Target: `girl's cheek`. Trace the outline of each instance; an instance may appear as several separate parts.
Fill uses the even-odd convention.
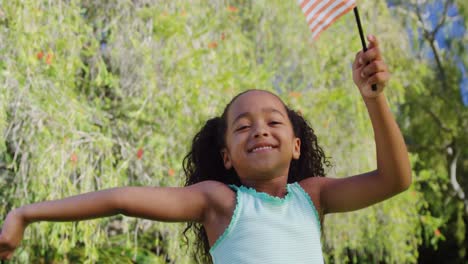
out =
[[[247,142],[248,134],[246,133],[240,133],[235,137],[233,139],[233,143],[232,141],[233,146],[234,146],[239,149],[242,149],[245,144],[246,140]]]

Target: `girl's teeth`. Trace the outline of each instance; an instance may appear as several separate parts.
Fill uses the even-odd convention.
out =
[[[261,150],[267,149],[271,149],[273,147],[269,146],[266,146],[268,147],[262,147],[253,149],[252,153],[253,152],[255,152]]]

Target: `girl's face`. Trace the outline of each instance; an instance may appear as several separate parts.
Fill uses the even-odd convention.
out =
[[[265,180],[283,176],[287,178],[291,159],[298,159],[300,154],[300,139],[295,137],[292,126],[285,108],[282,102],[275,96],[267,92],[254,90],[241,95],[232,103],[228,110],[227,117],[226,144],[226,148],[222,150],[224,162],[226,169],[234,168],[241,180]]]

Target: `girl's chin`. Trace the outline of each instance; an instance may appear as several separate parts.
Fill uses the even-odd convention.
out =
[[[255,169],[253,168],[247,171],[251,172],[249,174],[253,177],[257,179],[272,179],[278,177],[278,175],[282,175],[284,173],[281,173],[282,169],[281,169],[276,166],[269,166],[266,164],[263,166],[256,165]],[[284,171],[288,171],[285,168]]]

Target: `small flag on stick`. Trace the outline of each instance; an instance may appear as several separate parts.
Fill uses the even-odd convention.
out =
[[[358,9],[356,5],[356,0],[297,0],[306,18],[306,20],[312,33],[313,39],[317,39],[321,32],[328,28],[332,23],[352,9],[354,9],[355,16],[364,52],[367,51],[367,48],[360,19]],[[373,83],[372,88],[373,91],[377,91],[377,86]]]
[[[356,5],[356,0],[297,0],[305,16],[310,29],[312,32],[312,38],[317,39],[320,33],[330,26],[333,22],[346,13],[352,10]]]

